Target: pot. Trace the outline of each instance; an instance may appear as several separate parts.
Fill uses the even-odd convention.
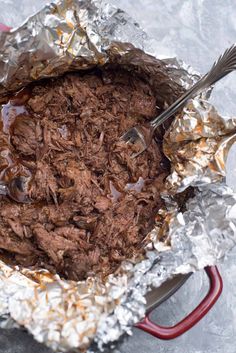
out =
[[[147,310],[146,315],[143,320],[136,324],[136,327],[158,338],[167,340],[176,338],[186,332],[201,320],[213,306],[218,299],[223,289],[223,283],[219,272],[216,266],[212,266],[204,268],[209,280],[209,290],[205,297],[195,309],[177,324],[171,327],[166,327],[158,325],[150,320],[150,315],[153,310],[176,292],[187,280],[191,274],[183,275],[179,275],[166,282],[160,287],[152,290],[146,297],[147,302],[146,306]]]

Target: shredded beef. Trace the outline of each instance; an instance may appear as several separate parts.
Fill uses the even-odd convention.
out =
[[[67,278],[80,281],[90,275],[108,275],[117,269],[122,260],[142,254],[143,240],[155,224],[155,216],[162,203],[160,196],[165,178],[169,171],[169,165],[162,153],[161,138],[163,131],[158,132],[158,142],[153,141],[149,149],[135,159],[130,158],[132,151],[137,147],[124,144],[120,137],[127,129],[137,124],[142,124],[144,128],[149,120],[155,117],[158,112],[156,105],[157,100],[151,86],[141,78],[123,70],[114,70],[108,68],[87,73],[71,73],[59,78],[42,81],[18,93],[2,110],[2,128],[0,133],[1,147],[0,167],[2,184],[7,185],[8,194],[0,196],[0,248],[3,256],[9,255],[15,264],[37,268],[46,268]]]

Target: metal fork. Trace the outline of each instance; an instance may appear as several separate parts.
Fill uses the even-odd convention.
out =
[[[177,100],[171,105],[162,113],[157,117],[150,122],[150,126],[148,132],[144,133],[144,131],[141,126],[136,126],[131,128],[125,133],[120,137],[127,143],[131,143],[139,145],[139,151],[133,154],[132,157],[134,158],[146,150],[149,146],[152,140],[155,131],[157,127],[163,123],[171,116],[182,108],[189,99],[194,97],[204,90],[212,85],[231,72],[236,69],[236,45],[234,44],[223,53],[219,58],[213,65],[210,71],[206,74],[197,82],[189,89]]]

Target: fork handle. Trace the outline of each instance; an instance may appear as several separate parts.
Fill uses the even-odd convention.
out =
[[[153,129],[154,130],[166,120],[184,106],[187,101],[195,96],[205,89],[209,87],[231,72],[236,69],[236,45],[233,45],[225,51],[213,65],[210,71],[206,74],[197,82],[189,89],[178,99],[156,118],[151,121],[150,124]]]

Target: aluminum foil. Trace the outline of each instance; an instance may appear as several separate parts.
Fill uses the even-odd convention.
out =
[[[92,343],[99,349],[112,342],[116,341],[124,332],[131,333],[132,325],[143,317],[145,312],[145,294],[153,287],[159,287],[163,282],[179,273],[186,273],[202,269],[207,265],[216,264],[236,242],[236,197],[230,189],[222,183],[225,173],[225,162],[229,148],[235,140],[236,120],[232,118],[224,119],[206,99],[206,94],[191,101],[181,114],[175,119],[165,136],[164,149],[172,164],[172,170],[162,195],[166,200],[166,210],[160,210],[155,228],[149,235],[150,241],[146,249],[146,258],[139,262],[125,261],[116,275],[110,275],[104,284],[99,278],[90,278],[82,282],[66,281],[45,271],[33,271],[28,269],[12,268],[0,261],[0,314],[5,320],[0,324],[6,328],[12,325],[25,327],[38,341],[44,343],[56,351],[80,350],[85,349]],[[153,43],[131,18],[122,11],[103,2],[94,0],[66,0],[50,5],[29,19],[19,28],[0,35],[0,95],[2,99],[13,91],[34,80],[59,75],[69,70],[81,70],[108,63],[121,65],[135,71],[149,79],[158,94],[158,98],[163,105],[168,105],[182,93],[183,87],[187,87],[193,83],[197,76],[193,71],[189,71],[184,64],[173,58],[166,59],[162,61],[146,54],[142,49],[149,53],[154,53]],[[195,197],[187,202],[185,213],[178,211],[172,197],[189,186],[195,187]],[[159,241],[159,234],[166,232],[168,242]]]

